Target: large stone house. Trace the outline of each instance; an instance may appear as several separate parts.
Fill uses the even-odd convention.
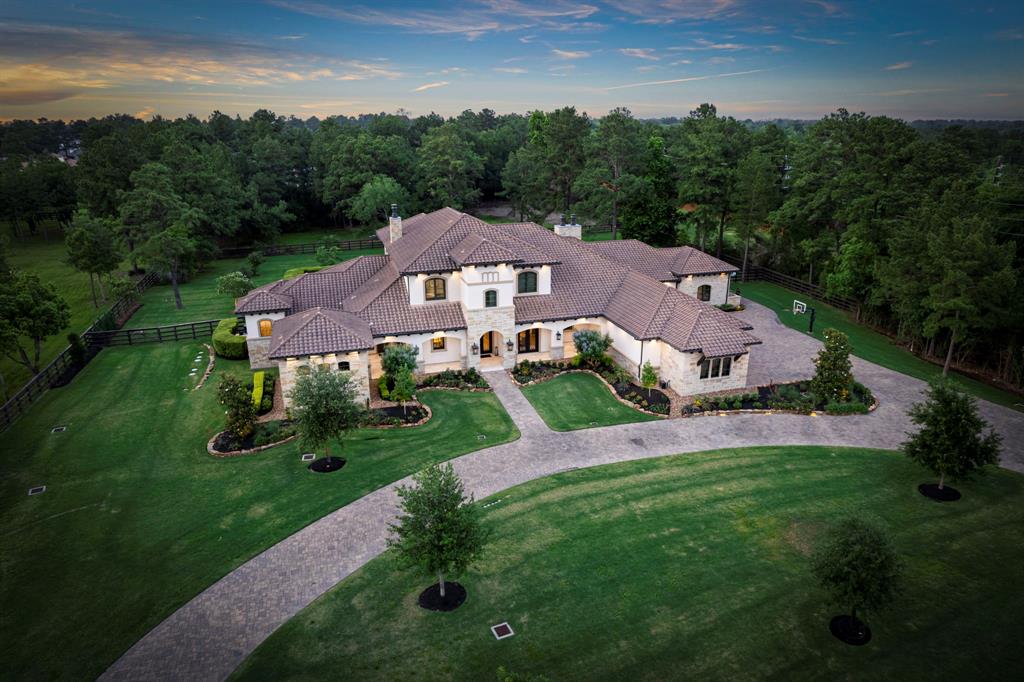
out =
[[[580,225],[563,223],[551,231],[533,223],[491,224],[449,208],[402,220],[394,209],[389,225],[377,231],[387,254],[357,257],[319,271],[259,287],[237,300],[235,313],[244,317],[251,365],[255,368],[278,366],[286,400],[297,375],[319,365],[350,372],[363,397],[369,397],[370,382],[381,374],[380,356],[389,344],[402,343],[418,348],[419,371],[426,373],[452,368],[511,368],[518,360],[572,358],[574,330],[597,329],[613,338],[612,354],[620,364],[635,374],[649,360],[669,387],[685,395],[745,386],[749,345],[759,343],[741,320],[715,307],[728,301],[733,266],[691,247],[653,248],[639,241],[582,242]]]

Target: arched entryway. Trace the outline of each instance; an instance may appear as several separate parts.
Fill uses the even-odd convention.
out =
[[[504,337],[499,331],[491,330],[481,335],[476,341],[476,352],[480,355],[480,368],[501,368],[503,365],[503,359],[505,355],[514,353],[514,349],[510,352],[506,347],[506,342]]]

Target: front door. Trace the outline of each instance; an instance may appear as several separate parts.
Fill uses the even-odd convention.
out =
[[[539,330],[535,327],[521,332],[517,335],[518,349],[518,353],[524,353],[537,352],[539,349]]]
[[[480,351],[481,357],[489,357],[493,354],[492,337],[493,332],[487,332],[480,338]]]

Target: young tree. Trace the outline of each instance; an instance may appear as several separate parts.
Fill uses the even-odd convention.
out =
[[[244,439],[252,433],[257,417],[256,408],[253,404],[250,392],[236,377],[229,375],[223,375],[219,381],[218,390],[218,396],[220,404],[224,405],[227,411],[226,424],[226,429],[240,441]]]
[[[392,381],[396,380],[399,374],[404,371],[413,372],[416,368],[416,357],[418,353],[418,348],[407,344],[395,344],[387,347],[381,359],[381,364],[384,371]]]
[[[253,283],[249,277],[243,273],[238,271],[229,273],[217,278],[217,293],[228,295],[233,299],[243,296],[253,289]]]
[[[249,278],[256,277],[259,273],[260,266],[265,262],[266,258],[262,252],[258,250],[249,253],[246,257],[246,273]]]
[[[830,531],[826,542],[818,548],[813,558],[813,572],[822,587],[829,592],[834,601],[850,608],[849,620],[838,630],[846,635],[845,640],[851,643],[864,643],[869,635],[867,627],[858,617],[858,613],[875,612],[892,602],[901,589],[902,564],[888,539],[876,528],[858,519],[851,518],[842,521]]]
[[[979,416],[975,399],[960,390],[949,380],[938,378],[930,382],[925,402],[912,405],[909,415],[913,423],[921,428],[902,445],[903,452],[913,461],[927,468],[939,477],[938,489],[943,490],[946,477],[956,480],[966,479],[976,470],[988,464],[996,464],[999,459],[1001,437],[991,429],[983,435],[986,422]]]
[[[833,402],[846,402],[850,394],[850,386],[853,380],[849,340],[846,334],[830,328],[823,330],[824,346],[815,360],[815,374],[811,382],[811,390],[819,401],[826,403]]]
[[[648,359],[643,365],[641,373],[641,384],[648,389],[652,388],[658,383],[658,374]]]
[[[480,525],[478,513],[472,496],[465,496],[463,483],[450,464],[432,466],[413,476],[414,486],[400,486],[398,490],[402,511],[398,518],[398,523],[389,525],[392,533],[388,541],[389,547],[395,548],[404,563],[409,566],[418,567],[437,578],[440,595],[445,598],[445,575],[458,575],[479,558],[487,539],[486,533]]]
[[[339,440],[349,431],[359,426],[362,418],[362,410],[357,402],[356,388],[348,372],[334,372],[322,366],[307,374],[298,378],[291,393],[292,409],[297,421],[298,431],[303,443],[312,449],[323,447],[325,459],[331,461],[330,448],[332,441]]]
[[[403,413],[407,413],[407,402],[413,398],[415,390],[415,381],[412,373],[407,367],[403,367],[394,379],[394,386],[390,391],[392,399],[401,403],[403,409]]]
[[[105,301],[106,297],[103,287],[103,275],[109,276],[118,267],[123,257],[117,238],[113,221],[105,218],[95,217],[83,209],[75,213],[72,226],[65,236],[65,242],[68,252],[67,262],[77,270],[88,273],[94,307],[98,307],[94,277],[99,280],[100,298]]]
[[[40,372],[41,345],[46,338],[64,329],[70,323],[70,309],[66,301],[60,297],[52,284],[44,283],[34,274],[15,271],[0,289],[0,352],[13,361],[23,365],[35,374]],[[32,344],[31,356],[22,343],[22,338],[27,338]]]

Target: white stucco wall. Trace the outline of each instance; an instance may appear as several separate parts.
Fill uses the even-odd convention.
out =
[[[259,320],[269,319],[272,321],[280,320],[286,316],[284,312],[275,312],[271,313],[263,313],[256,315],[245,315],[246,339],[260,339],[259,326]],[[271,337],[263,337],[268,339]]]
[[[678,290],[691,296],[697,299],[697,289],[703,285],[711,285],[711,297],[708,303],[714,305],[721,305],[727,303],[730,278],[728,273],[724,273],[716,275],[696,276],[683,277],[677,286]]]
[[[465,309],[470,310],[477,310],[484,309],[485,305],[484,296],[485,292],[492,289],[496,291],[498,299],[496,307],[501,308],[511,306],[515,288],[514,273],[506,264],[493,267],[478,267],[468,266],[462,270],[460,277],[463,284],[464,294],[462,301]]]
[[[410,304],[417,305],[434,303],[440,301],[426,301],[425,296],[425,281],[434,278],[440,278],[446,280],[446,297],[443,302],[456,302],[462,300],[464,294],[462,278],[459,272],[452,273],[430,274],[421,273],[414,276],[410,275],[404,276],[405,283],[409,296]]]
[[[551,293],[551,265],[545,265],[540,267],[520,268],[515,268],[515,275],[528,271],[533,271],[537,273],[537,293],[522,294],[516,293],[517,296],[542,295]]]

